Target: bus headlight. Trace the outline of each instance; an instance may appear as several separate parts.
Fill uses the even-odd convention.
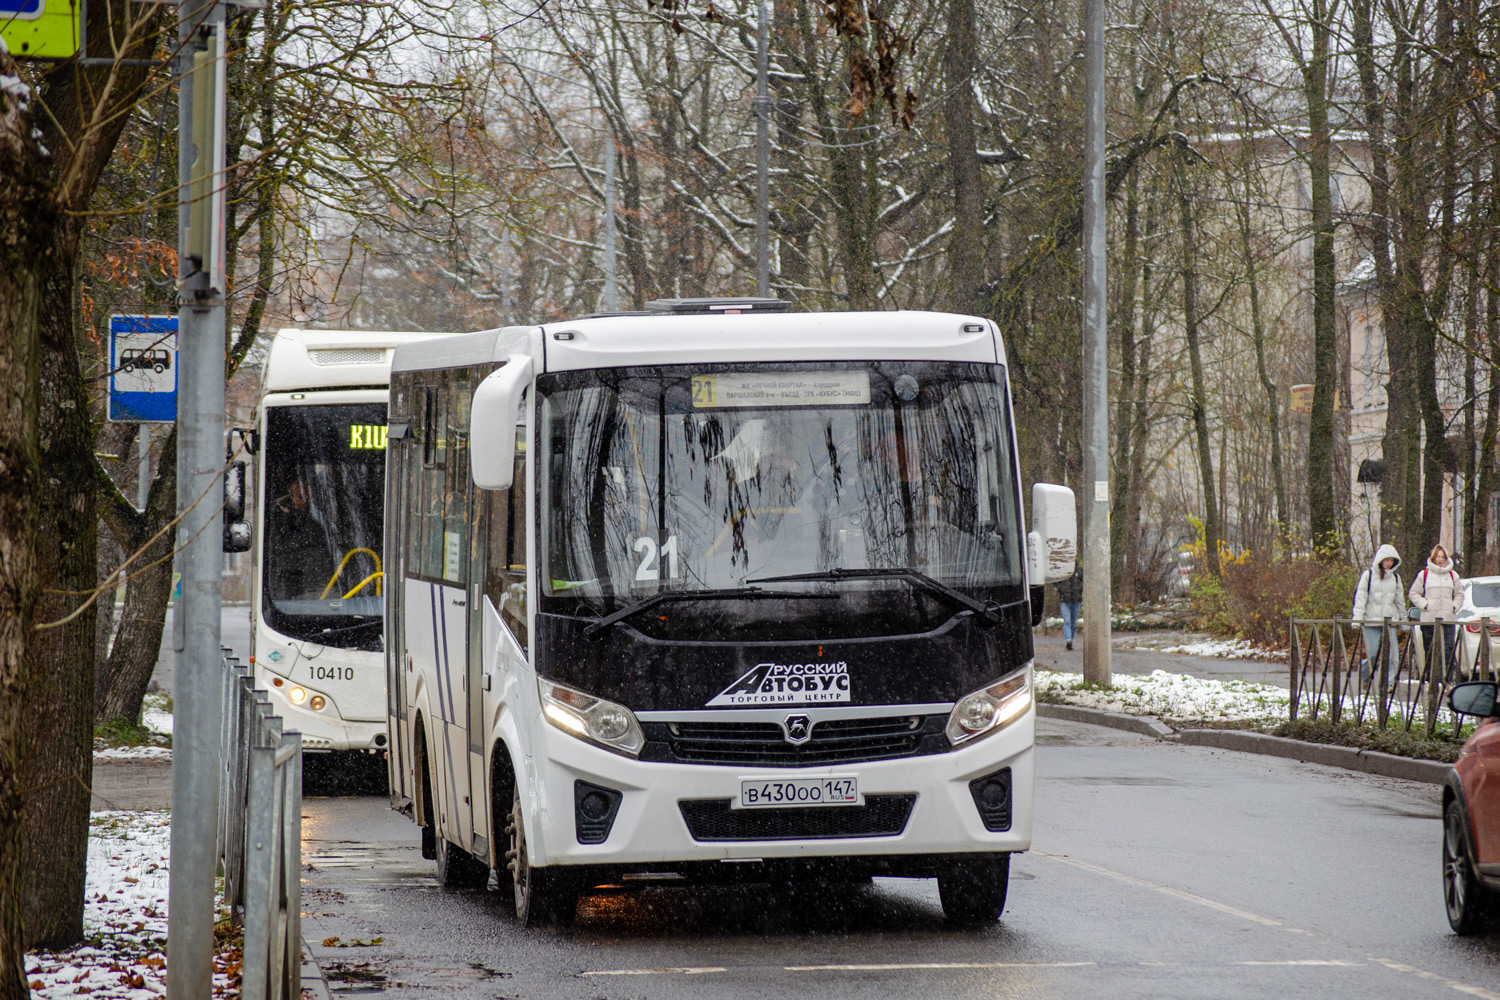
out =
[[[632,712],[624,706],[539,678],[538,682],[544,715],[552,725],[570,734],[623,754],[636,756],[645,744],[644,734]]]
[[[1000,730],[1022,715],[1032,702],[1031,688],[1032,666],[1029,662],[1024,668],[996,683],[966,695],[955,704],[945,730],[946,735],[952,745],[958,745]]]
[[[289,691],[289,697],[292,702],[299,705],[303,703],[308,697],[307,691],[303,688],[299,686],[293,686]]]

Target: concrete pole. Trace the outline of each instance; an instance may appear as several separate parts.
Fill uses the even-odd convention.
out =
[[[179,370],[177,503],[182,516],[175,539],[182,591],[174,612],[174,733],[169,883],[168,994],[171,1000],[211,1000],[221,704],[220,641],[222,534],[219,526],[224,443],[225,289],[214,286],[212,261],[222,260],[222,220],[212,208],[211,193],[222,180],[215,176],[218,88],[203,83],[205,73],[218,79],[216,32],[222,32],[223,10],[210,0],[187,0],[180,6],[179,253]]]
[[[768,59],[768,26],[765,0],[758,0],[757,67],[757,88],[754,106],[757,124],[756,243],[756,295],[763,298],[770,296],[769,233],[769,128]]]
[[[616,191],[616,154],[612,131],[606,142],[606,162],[605,191],[606,201],[604,262],[605,274],[604,308],[607,313],[617,311],[616,217],[615,213]]]
[[[1085,496],[1081,498],[1084,514],[1083,575],[1083,673],[1085,681],[1109,686],[1111,681],[1110,490],[1110,454],[1109,450],[1106,285],[1104,0],[1087,0],[1085,17],[1086,109],[1084,247],[1084,360]]]

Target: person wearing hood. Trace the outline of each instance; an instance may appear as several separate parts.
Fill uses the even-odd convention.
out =
[[[1420,616],[1423,650],[1431,650],[1435,622],[1441,622],[1442,649],[1440,662],[1448,667],[1445,673],[1452,670],[1456,635],[1456,623],[1464,597],[1460,579],[1444,546],[1437,544],[1431,551],[1425,569],[1415,575],[1409,594],[1412,604],[1421,610]]]
[[[1406,618],[1404,589],[1398,571],[1401,560],[1394,546],[1384,543],[1377,548],[1370,567],[1361,575],[1354,599],[1352,619],[1361,623],[1366,655],[1361,664],[1361,683],[1368,685],[1371,674],[1371,661],[1377,657],[1381,642],[1385,641],[1387,656],[1387,678],[1394,675],[1397,662],[1396,635],[1394,629],[1386,636],[1383,624],[1374,624],[1385,620],[1402,621]]]

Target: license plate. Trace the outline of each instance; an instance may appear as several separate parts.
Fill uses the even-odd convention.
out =
[[[861,805],[856,776],[804,776],[803,777],[742,779],[740,797],[732,804],[736,809],[844,805]]]

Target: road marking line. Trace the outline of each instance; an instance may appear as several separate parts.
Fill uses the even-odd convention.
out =
[[[1265,926],[1280,927],[1289,932],[1317,936],[1311,932],[1285,926],[1280,922],[1196,895],[1059,854],[1037,851],[1031,853],[1123,882],[1147,888]],[[1369,956],[1369,960],[1389,970],[1408,974],[1439,983],[1459,992],[1486,1000],[1500,1000],[1500,993],[1480,987],[1473,986],[1391,959]],[[1312,963],[1285,962],[1280,964],[1291,965]],[[1269,963],[1236,963],[1241,964],[1273,964]]]
[[[1124,882],[1137,885],[1264,926],[1277,927],[1283,926],[1281,921],[1265,917],[1201,896],[1115,871],[1064,855],[1037,851],[1033,853]]]
[[[725,967],[676,967],[674,968],[635,969],[581,971],[578,975],[583,976],[617,976],[680,974],[690,975],[721,972],[727,971]]]
[[[1089,961],[1077,962],[965,962],[943,963],[893,963],[871,964],[833,964],[783,967],[784,971],[879,971],[971,969],[1040,968],[1072,968],[1092,966],[1097,963]]]
[[[1232,964],[1242,966],[1299,966],[1364,968],[1362,963],[1343,960],[1301,959],[1299,960],[1275,960],[1241,961]]]
[[[1462,993],[1488,1000],[1500,1000],[1500,994],[1490,990],[1462,983],[1416,967],[1390,959],[1376,956],[1370,956],[1371,961],[1375,962],[1392,971],[1409,974],[1436,982]]]

